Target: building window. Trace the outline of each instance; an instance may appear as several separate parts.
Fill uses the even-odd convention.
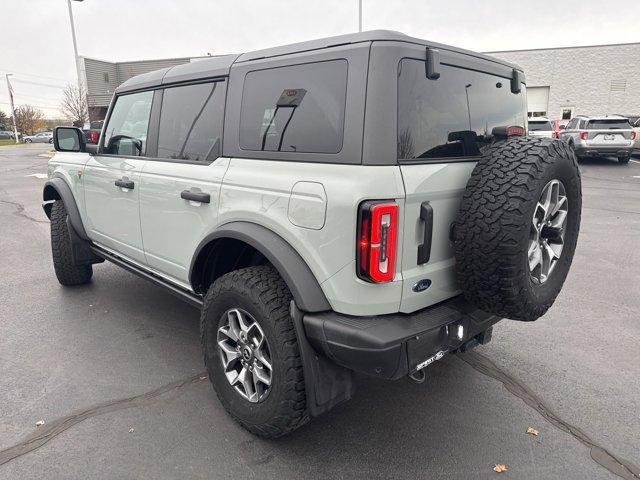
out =
[[[103,73],[104,82],[108,84],[109,82],[109,74],[106,72]]]

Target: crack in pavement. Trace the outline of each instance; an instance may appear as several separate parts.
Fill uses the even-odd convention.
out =
[[[614,474],[626,480],[635,480],[640,479],[640,468],[627,460],[621,458],[597,443],[582,430],[559,417],[550,407],[531,390],[518,380],[501,369],[487,357],[477,352],[468,352],[458,356],[477,371],[502,383],[507,390],[533,408],[546,420],[559,430],[569,434],[590,449],[591,458],[598,464]]]
[[[33,222],[38,223],[44,223],[48,224],[50,222],[47,220],[42,220],[35,218],[31,216],[26,213],[24,205],[20,203],[6,200],[0,200],[0,204],[1,203],[14,206],[17,210],[14,212],[14,215],[25,218]]]
[[[188,387],[208,379],[206,372],[202,372],[196,375],[164,385],[154,390],[138,395],[126,398],[114,400],[76,411],[66,416],[54,420],[40,427],[17,444],[0,451],[0,466],[14,459],[24,455],[41,447],[68,429],[89,418],[120,410],[143,406],[153,403],[163,396],[172,393],[177,397]]]

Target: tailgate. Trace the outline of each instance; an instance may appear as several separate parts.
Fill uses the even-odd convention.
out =
[[[455,280],[453,247],[449,237],[451,226],[455,219],[465,187],[476,162],[456,162],[454,163],[402,165],[401,169],[406,195],[404,213],[404,228],[401,267],[403,279],[402,297],[400,311],[408,313],[445,300],[459,293]],[[430,237],[431,243],[428,261],[424,262],[425,258],[418,259],[419,247],[427,243]],[[432,221],[425,217],[421,212],[423,208],[432,212]],[[421,291],[420,287],[430,283],[429,287]]]
[[[598,131],[589,130],[587,136],[587,146],[629,146],[631,138],[631,131],[607,130],[596,130]]]

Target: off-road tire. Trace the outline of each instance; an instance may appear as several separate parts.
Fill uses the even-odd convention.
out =
[[[308,421],[303,369],[294,325],[289,312],[292,296],[287,286],[276,270],[270,265],[245,268],[230,272],[216,280],[210,287],[205,297],[201,317],[201,340],[206,368],[218,398],[231,417],[253,434],[267,438],[279,437],[297,429]],[[217,331],[226,311],[232,308],[240,308],[251,314],[262,328],[269,344],[273,368],[272,383],[266,399],[258,403],[252,403],[244,398],[231,386],[224,373],[217,343]]]
[[[630,160],[630,157],[628,156],[624,156],[622,157],[618,157],[618,162],[621,164],[628,164]]]
[[[524,137],[516,137],[488,146],[469,179],[453,230],[457,280],[467,299],[481,309],[502,317],[524,321],[533,321],[541,316],[551,307],[563,285],[573,258],[579,232],[581,205],[581,180],[576,158],[570,146],[562,141]],[[546,282],[536,284],[531,277],[527,251],[534,210],[544,188],[553,178],[563,182],[568,200],[568,214],[563,251],[557,264]]]
[[[55,273],[59,283],[65,286],[74,286],[88,283],[91,280],[93,272],[92,265],[75,265],[73,259],[71,238],[67,223],[67,212],[64,204],[61,200],[57,200],[52,204],[50,221],[51,227],[51,237],[52,255]]]

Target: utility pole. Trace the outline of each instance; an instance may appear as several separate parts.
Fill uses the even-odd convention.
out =
[[[78,83],[79,95],[83,94],[82,70],[80,67],[76,35],[71,3],[71,0],[67,0],[69,17],[70,21],[73,44],[75,61],[77,73],[77,79]],[[89,122],[90,120],[88,110],[88,104],[85,113]],[[80,2],[84,0],[74,0]]]
[[[13,74],[6,74],[6,79],[8,90],[9,95],[11,112],[13,121],[14,132],[15,138],[15,143],[18,144],[19,142],[16,120],[14,104],[13,93],[9,78]]]
[[[362,0],[359,0],[359,32],[362,32]]]

